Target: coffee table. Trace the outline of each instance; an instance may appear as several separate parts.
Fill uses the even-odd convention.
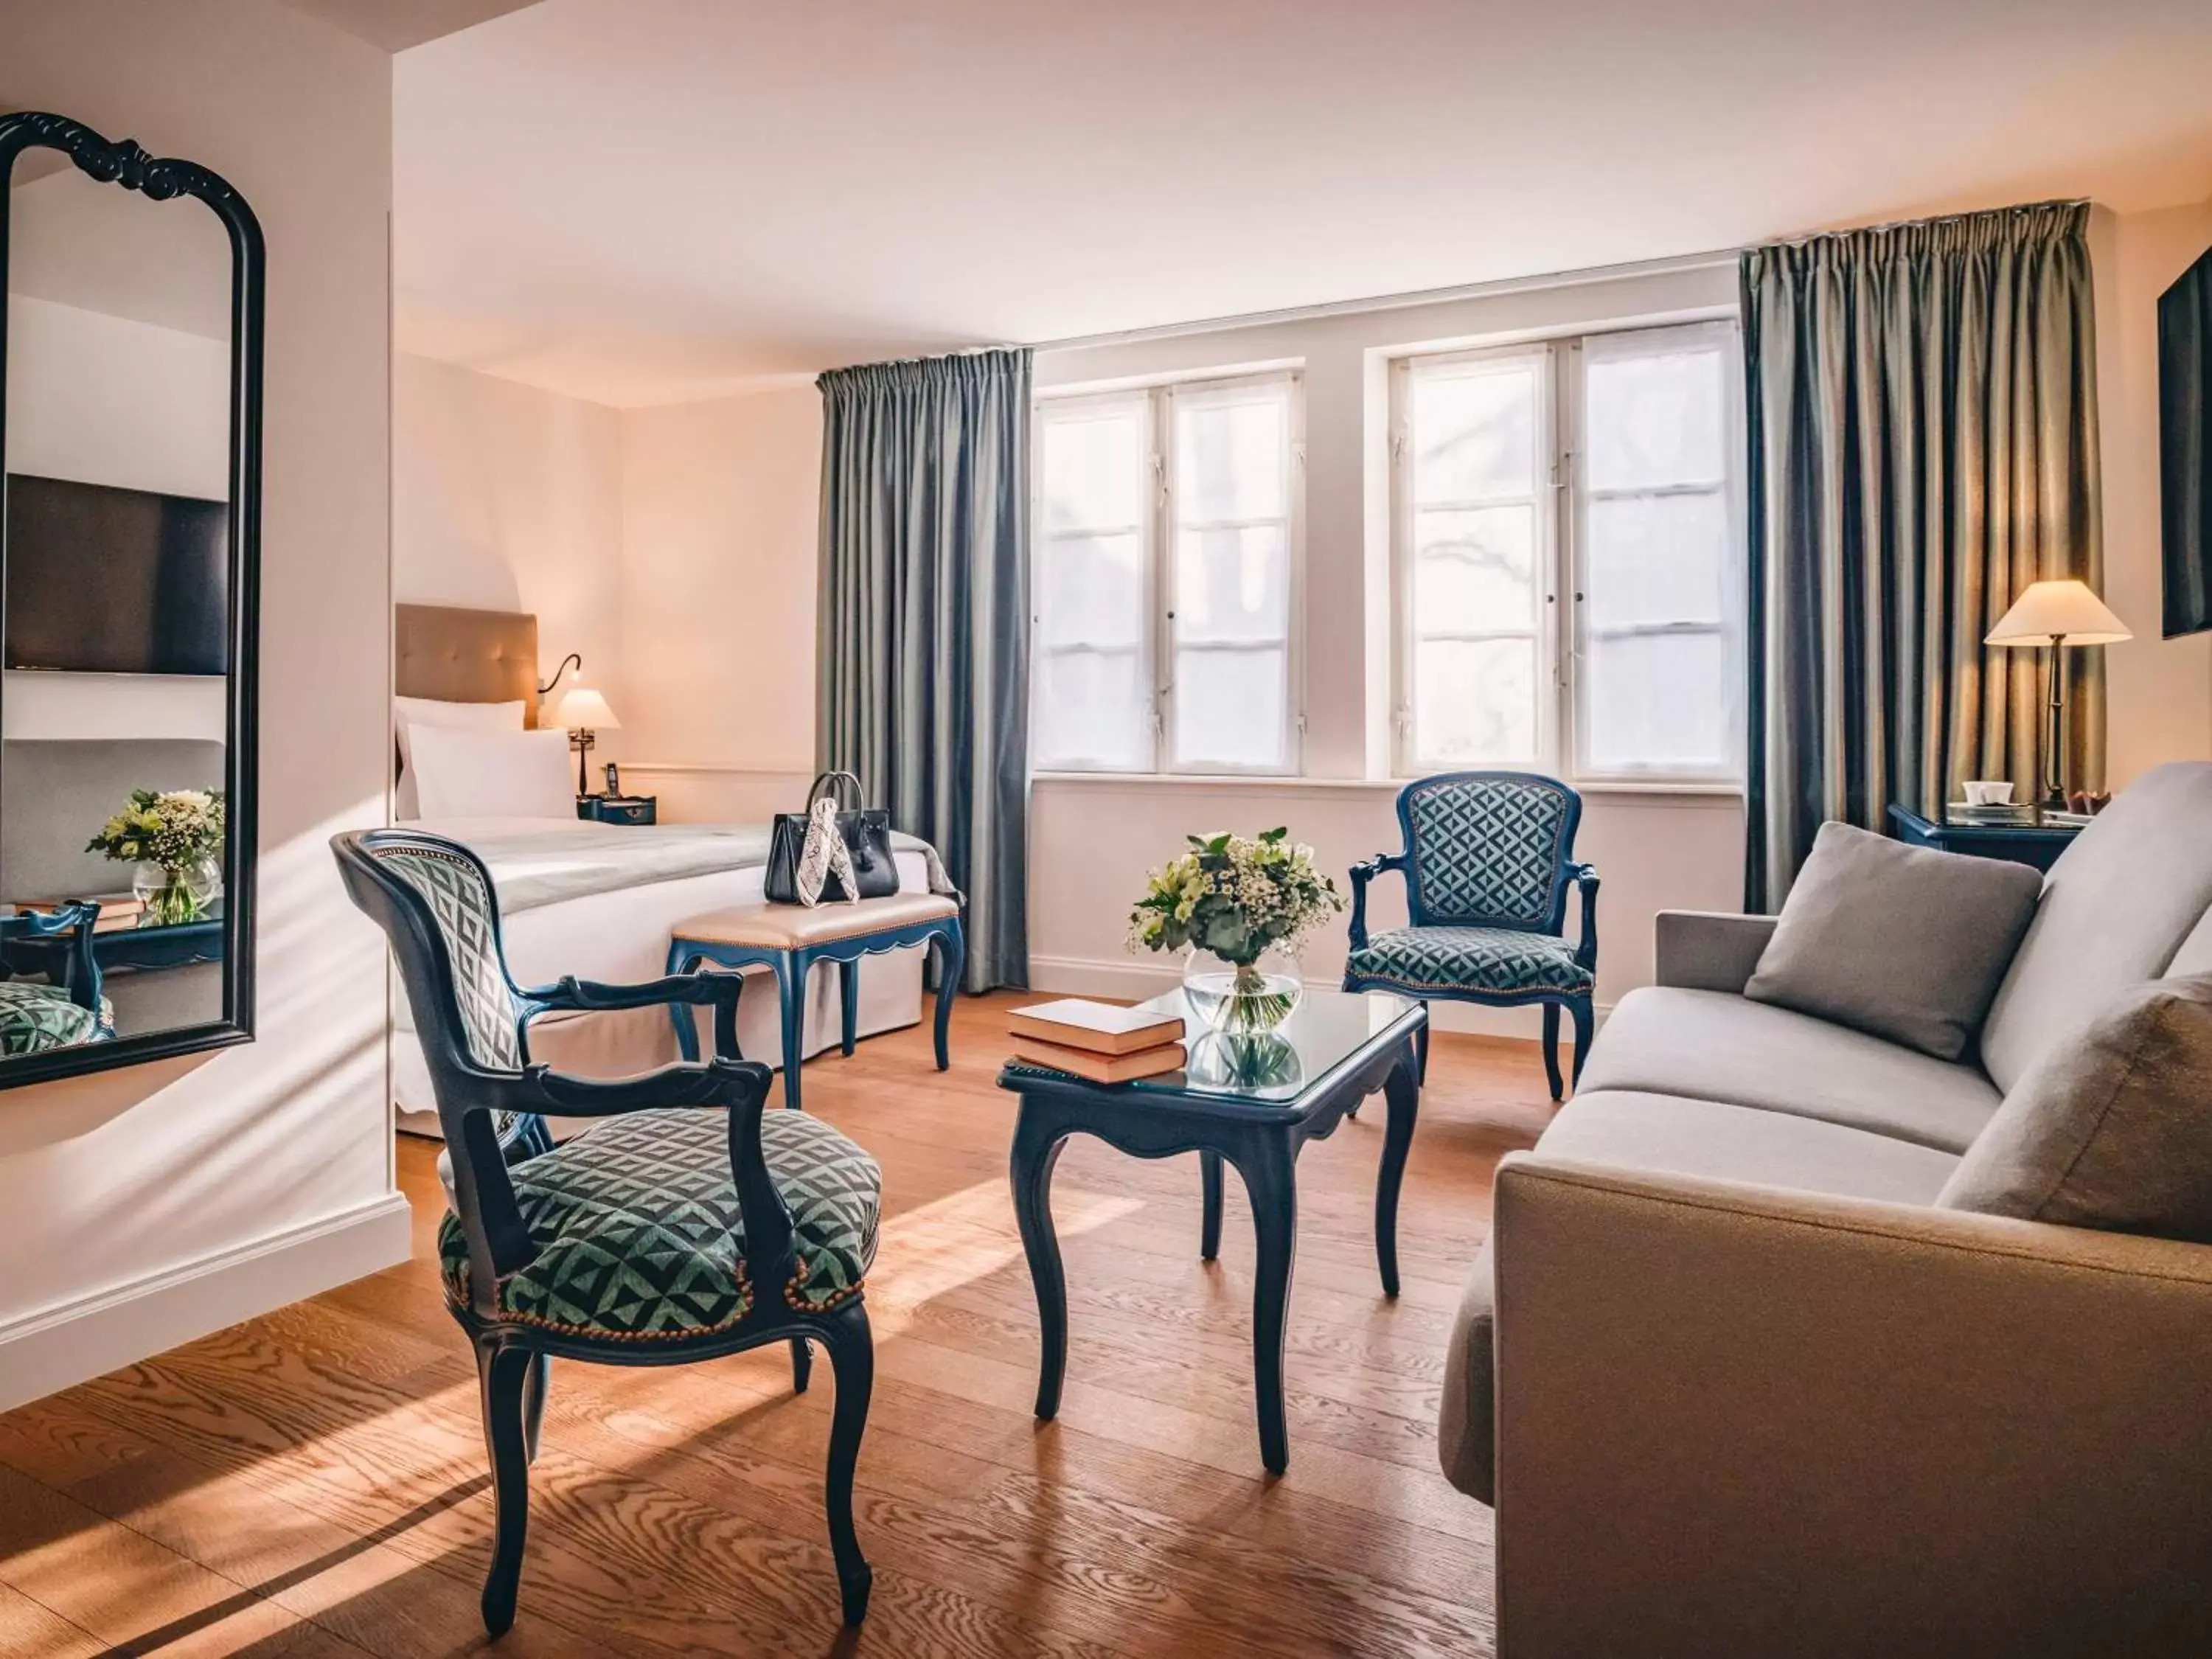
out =
[[[1192,1054],[1185,1070],[1118,1085],[1103,1085],[1017,1060],[1004,1066],[998,1082],[1021,1098],[1010,1164],[1015,1210],[1040,1310],[1042,1354],[1036,1417],[1050,1421],[1058,1413],[1066,1358],[1066,1297],[1063,1267],[1049,1208],[1050,1180],[1062,1146],[1072,1133],[1089,1133],[1132,1157],[1152,1158],[1200,1152],[1202,1190],[1201,1257],[1215,1258],[1221,1229],[1223,1161],[1236,1166],[1248,1189],[1258,1244],[1253,1327],[1256,1408],[1263,1463],[1277,1475],[1287,1468],[1288,1444],[1283,1391],[1284,1335],[1296,1240],[1296,1159],[1306,1141],[1326,1138],[1372,1093],[1384,1091],[1389,1112],[1376,1197],[1376,1247],[1384,1295],[1398,1294],[1395,1213],[1419,1101],[1416,1039],[1428,1021],[1423,1005],[1386,994],[1310,990],[1277,1035],[1265,1040],[1207,1036],[1178,990],[1142,1006],[1183,1017]]]

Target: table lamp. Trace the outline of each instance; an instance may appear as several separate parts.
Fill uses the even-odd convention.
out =
[[[549,713],[549,724],[568,730],[571,745],[578,756],[577,793],[580,796],[589,793],[586,777],[587,752],[595,746],[597,730],[620,730],[620,722],[598,689],[573,683]]]
[[[2041,805],[2045,810],[2066,808],[2063,729],[2065,659],[2061,647],[2117,643],[2132,639],[2131,632],[2083,581],[2059,579],[2031,583],[1985,638],[1985,645],[2049,648],[2047,722],[2043,756],[2044,794]]]

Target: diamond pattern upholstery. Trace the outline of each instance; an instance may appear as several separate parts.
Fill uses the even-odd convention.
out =
[[[1432,923],[1548,929],[1558,926],[1554,914],[1572,795],[1564,787],[1544,779],[1478,776],[1441,778],[1408,787],[1404,805],[1421,921]]]
[[[112,1009],[98,1014],[73,1002],[66,988],[29,981],[0,981],[0,1054],[22,1055],[103,1041],[112,1036]]]
[[[376,847],[373,854],[424,896],[444,940],[453,970],[463,1029],[472,1060],[486,1069],[513,1071],[522,1064],[517,1021],[520,1014],[503,963],[495,905],[480,870],[472,862],[426,846]]]
[[[735,1326],[752,1304],[744,1268],[744,1230],[730,1168],[727,1115],[716,1109],[679,1109],[635,1112],[609,1121],[510,1169],[519,1213],[538,1255],[499,1285],[498,1304],[505,1317],[551,1330],[644,1343],[693,1337]],[[824,1310],[859,1293],[877,1249],[882,1178],[875,1160],[822,1120],[798,1111],[763,1114],[761,1140],[766,1165],[793,1216],[799,1272],[782,1293],[792,1305]],[[459,1306],[469,1305],[471,1262],[459,1218],[447,1215],[439,1242],[447,1294]]]
[[[1595,982],[1592,972],[1576,960],[1573,949],[1564,939],[1549,934],[1497,928],[1449,927],[1413,927],[1376,933],[1347,958],[1347,975],[1389,981],[1416,994],[1443,992],[1510,995],[1535,991],[1588,992]]]

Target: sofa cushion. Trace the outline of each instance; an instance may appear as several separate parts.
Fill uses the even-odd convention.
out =
[[[1715,1102],[1624,1091],[1585,1090],[1561,1110],[1538,1142],[1539,1157],[1911,1204],[1930,1204],[1960,1164],[1957,1157],[1924,1146],[1805,1117]],[[1438,1425],[1439,1460],[1454,1486],[1486,1503],[1494,1502],[1494,1310],[1491,1251],[1486,1243],[1467,1279],[1447,1350]]]
[[[2151,981],[2124,993],[2091,1023],[2078,1042],[2045,1051],[2027,1071],[1943,1189],[1938,1202],[1948,1207],[2081,1226],[2212,1243],[2212,975]]]
[[[1744,994],[1748,998],[1838,1022],[1950,1061],[1966,1053],[2035,910],[2042,876],[2026,866],[1911,847],[1843,823],[1823,823]]]
[[[2076,1036],[2110,1000],[2131,986],[2169,973],[2179,947],[2212,907],[2212,762],[2182,762],[2155,768],[2127,786],[2058,859],[2046,878],[2042,902],[1988,1015],[1982,1034],[1981,1061],[2001,1089],[2011,1089],[2045,1049]]]
[[[1757,1107],[1871,1131],[1955,1153],[1964,1151],[1998,1109],[2000,1092],[1973,1066],[1942,1060],[1848,1028],[1726,993],[1647,987],[1631,993],[1618,1004],[1595,1042],[1581,1082],[1582,1091],[1634,1090]]]

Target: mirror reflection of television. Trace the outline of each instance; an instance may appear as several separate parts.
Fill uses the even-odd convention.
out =
[[[2212,250],[2208,250],[2160,299],[2159,311],[2161,516],[2163,539],[2163,632],[2166,638],[2212,628]]]
[[[7,669],[110,673],[219,675],[228,672],[228,506],[225,502],[12,473],[6,479],[4,661]]]

